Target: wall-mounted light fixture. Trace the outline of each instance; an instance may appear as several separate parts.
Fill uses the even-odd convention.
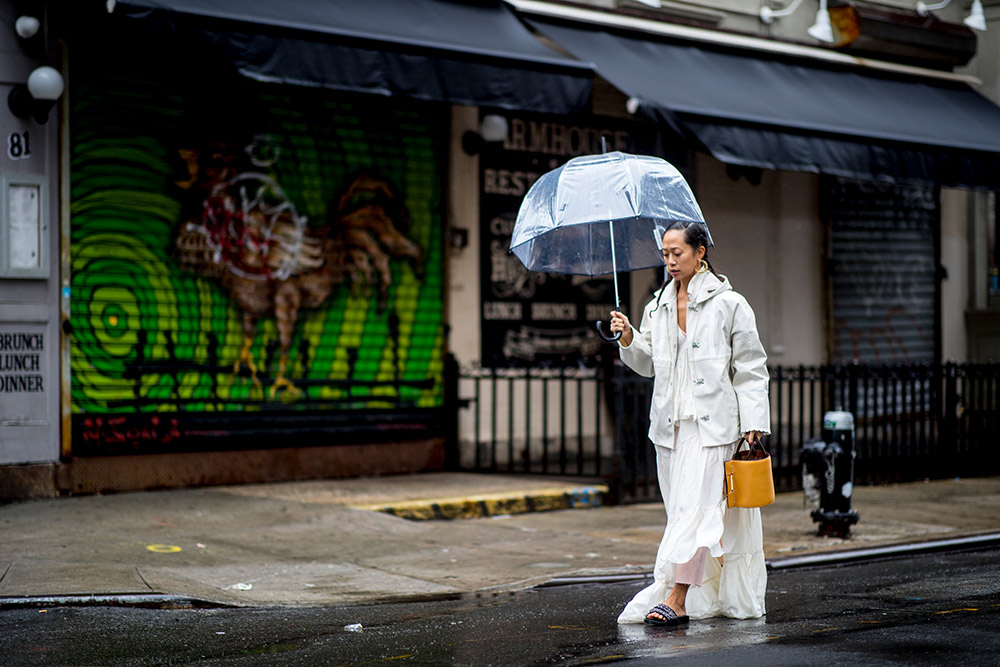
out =
[[[449,246],[457,250],[462,250],[468,246],[468,229],[455,227],[451,227],[446,230],[446,240]]]
[[[772,23],[776,18],[780,18],[791,14],[796,10],[803,0],[795,0],[783,9],[779,10],[773,9],[767,4],[762,5],[759,13],[760,19],[763,23],[768,24]]]
[[[39,32],[41,25],[39,19],[33,16],[23,15],[16,19],[15,24],[15,31],[19,38],[27,40],[32,38]]]
[[[46,45],[42,22],[37,16],[30,14],[20,14],[14,23],[14,29],[20,48],[24,53],[32,58],[41,59],[45,57]]]
[[[834,43],[834,38],[832,28],[827,6],[827,0],[820,0],[814,24],[807,29],[807,33],[815,39],[827,43]]]
[[[970,10],[970,14],[962,21],[966,26],[979,31],[986,31],[987,27],[981,0],[974,0]]]
[[[973,0],[969,15],[963,19],[963,23],[970,28],[980,31],[986,31],[987,29],[983,8],[981,0]],[[917,14],[923,17],[929,16],[931,12],[942,9],[950,4],[951,0],[943,0],[940,2],[932,4],[927,4],[921,0],[917,3],[916,8]]]
[[[945,8],[952,0],[943,0],[937,3],[928,4],[922,1],[917,2],[916,8],[917,14],[923,17],[929,16],[930,12],[939,10]]]
[[[63,92],[64,88],[63,78],[57,70],[49,66],[40,66],[31,72],[26,84],[18,84],[13,88],[8,96],[8,105],[11,111],[16,117],[24,119],[31,117],[41,125],[47,122],[49,113]]]
[[[483,117],[478,133],[471,130],[464,132],[462,139],[463,150],[469,155],[479,154],[488,144],[496,144],[506,139],[508,130],[508,123],[505,117],[495,114],[489,114]]]
[[[808,34],[815,39],[822,42],[831,43],[835,42],[827,7],[827,0],[819,0],[819,6],[814,24],[807,29]],[[761,7],[759,15],[762,22],[766,24],[772,23],[775,19],[790,15],[797,10],[803,0],[793,0],[788,6],[780,10],[775,10],[766,4]]]

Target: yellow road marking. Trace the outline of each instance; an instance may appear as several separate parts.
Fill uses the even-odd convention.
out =
[[[838,627],[832,627],[828,628],[820,629],[812,631],[814,633],[818,633],[832,631],[841,629]]]
[[[611,660],[617,660],[627,657],[623,654],[616,654],[587,660],[582,664],[591,664]]]
[[[948,614],[957,612],[966,611],[978,611],[978,608],[959,608],[950,610],[935,612],[936,615]]]
[[[145,547],[150,551],[157,553],[174,553],[182,551],[182,548],[179,546],[159,544],[152,544]]]
[[[413,656],[412,655],[414,654],[406,654],[397,656],[394,657],[384,658],[383,661],[390,661],[408,658]]]

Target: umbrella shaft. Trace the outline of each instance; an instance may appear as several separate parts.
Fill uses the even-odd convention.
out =
[[[620,309],[620,302],[617,281],[617,272],[616,261],[615,244],[613,222],[609,219],[610,242],[611,246],[611,254],[613,273],[613,280],[615,296],[615,308],[616,310]]]

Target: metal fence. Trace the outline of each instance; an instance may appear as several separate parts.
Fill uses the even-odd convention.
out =
[[[544,474],[601,478],[608,474],[614,457],[614,427],[604,405],[609,387],[600,368],[580,368],[464,369],[456,379],[458,421],[455,430],[460,442],[453,455],[458,467],[479,471]]]
[[[1000,453],[994,445],[994,434],[1000,425],[1000,364],[950,364],[881,365],[862,365],[780,368],[772,369],[771,398],[773,426],[769,446],[775,459],[775,478],[779,488],[799,489],[801,473],[798,455],[804,441],[820,434],[823,414],[829,410],[846,410],[855,418],[855,482],[870,483],[1000,473]]]
[[[875,366],[871,365],[772,367],[770,388],[772,433],[765,443],[772,455],[777,490],[797,490],[801,484],[800,450],[805,442],[821,434],[823,414],[830,410],[846,410],[855,417],[855,482],[868,483],[1000,473],[1000,450],[996,443],[1000,422],[1000,364],[946,364]],[[652,383],[615,362],[601,367],[576,369],[454,370],[455,391],[454,465],[468,470],[544,474],[601,478],[609,483],[613,501],[638,502],[658,499],[654,448],[646,438]]]

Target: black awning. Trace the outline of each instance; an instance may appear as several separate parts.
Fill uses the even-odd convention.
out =
[[[817,172],[855,178],[996,189],[1000,186],[1000,108],[965,84],[937,79],[903,77],[869,69],[834,67],[811,61],[780,59],[772,54],[730,51],[686,43],[662,41],[531,19],[532,24],[571,53],[595,62],[597,72],[625,93],[640,100],[639,109],[724,162],[762,168]]]
[[[463,104],[563,114],[579,111],[589,105],[593,68],[546,48],[500,0],[158,0],[121,0],[114,14],[170,29],[182,37],[206,39],[220,49],[243,75],[259,80]]]

